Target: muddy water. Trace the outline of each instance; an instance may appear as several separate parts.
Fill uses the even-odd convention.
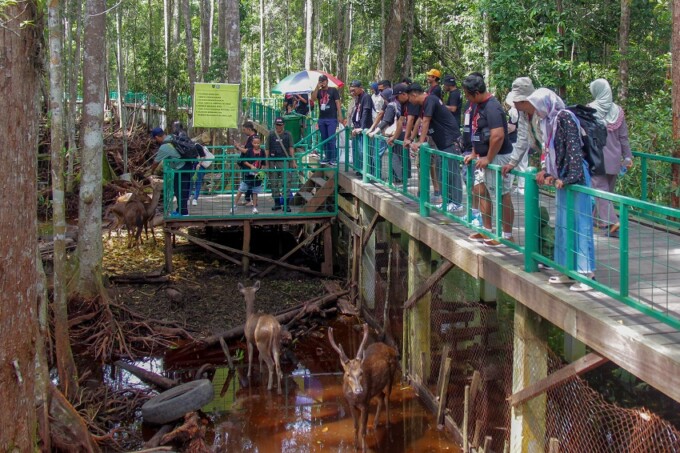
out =
[[[217,368],[212,379],[216,398],[202,409],[212,420],[207,441],[213,444],[215,451],[236,452],[355,452],[353,421],[342,392],[342,377],[338,355],[331,349],[326,336],[327,328],[323,328],[290,347],[282,364],[284,375],[281,394],[266,390],[267,379],[266,366],[262,365],[265,373],[260,377],[258,364],[254,361],[251,382],[247,378],[247,359],[240,362],[236,372],[230,372],[226,364]],[[449,436],[437,430],[434,418],[419,401],[413,389],[397,380],[390,398],[390,423],[387,427],[385,410],[381,412],[377,429],[373,430],[377,400],[371,405],[368,426],[367,443],[370,451],[395,453],[402,452],[459,452],[460,450]],[[335,339],[350,355],[354,354],[361,338],[357,326],[334,321]],[[198,363],[207,361],[214,363],[221,352],[211,351],[203,359],[193,360],[191,364],[166,361],[167,369],[181,375],[190,374],[188,368],[194,368]]]

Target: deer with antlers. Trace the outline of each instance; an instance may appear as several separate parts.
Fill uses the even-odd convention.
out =
[[[254,312],[255,293],[260,289],[260,281],[256,281],[253,287],[245,287],[240,283],[238,283],[238,289],[243,294],[246,304],[246,321],[244,332],[247,341],[248,357],[248,376],[250,379],[253,354],[253,350],[256,345],[259,355],[260,370],[262,370],[262,362],[264,361],[267,365],[269,376],[267,389],[271,391],[273,380],[273,372],[275,367],[277,376],[278,386],[278,393],[282,394],[281,381],[282,375],[280,365],[281,335],[281,326],[278,320],[273,316],[269,314],[259,313]]]
[[[396,350],[382,342],[374,343],[365,348],[368,337],[368,325],[364,323],[362,341],[354,359],[349,360],[343,349],[336,344],[333,335],[333,328],[328,328],[328,336],[332,347],[339,354],[344,371],[343,384],[343,391],[349,405],[354,423],[355,441],[355,448],[359,447],[359,432],[361,436],[361,450],[367,452],[366,439],[368,412],[371,399],[375,396],[379,397],[373,429],[377,428],[382,402],[386,406],[387,423],[389,427],[389,398],[395,374],[399,367]]]

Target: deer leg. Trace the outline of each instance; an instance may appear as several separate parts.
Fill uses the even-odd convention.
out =
[[[282,394],[282,384],[281,386],[282,374],[280,364],[280,351],[276,348],[273,353],[276,370],[278,387],[278,394]]]
[[[249,379],[251,376],[251,372],[253,353],[253,345],[251,342],[247,342],[248,356],[248,373],[247,375]]]
[[[362,451],[365,452],[367,451],[367,445],[366,441],[367,427],[368,412],[369,406],[368,408],[368,401],[365,406],[363,404],[360,410],[361,418],[360,422],[361,436]]]
[[[354,427],[354,443],[355,449],[359,447],[359,443],[358,439],[359,429],[358,422],[359,424],[359,415],[357,414],[357,410],[355,406],[354,405],[350,403],[349,406],[351,414],[353,419]]]
[[[381,395],[379,395],[377,406],[376,413],[373,426],[373,429],[376,430],[378,426],[379,422],[379,417],[383,398],[381,393]]]

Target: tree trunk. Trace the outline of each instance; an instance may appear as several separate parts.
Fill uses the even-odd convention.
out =
[[[187,50],[187,67],[190,84],[189,90],[191,94],[193,94],[193,90],[196,79],[196,62],[194,50],[191,24],[190,5],[190,0],[182,0],[183,13],[185,29],[185,38]]]
[[[11,113],[11,121],[0,121],[0,147],[3,151],[4,164],[0,167],[3,195],[0,199],[0,232],[0,248],[4,256],[0,266],[0,290],[2,295],[0,302],[0,384],[0,411],[6,418],[0,431],[0,451],[34,451],[36,444],[37,423],[35,391],[35,359],[37,335],[36,311],[38,274],[36,269],[37,217],[36,165],[37,161],[40,80],[38,71],[43,62],[39,52],[42,46],[42,29],[35,0],[6,3],[2,8],[3,17],[0,29],[0,47],[2,54],[3,75],[0,79],[0,91],[3,95],[3,111]]]
[[[260,53],[260,98],[264,99],[265,95],[265,59],[264,52],[265,54],[264,40],[265,28],[264,17],[264,0],[259,0],[259,4],[260,36],[260,45],[259,49]]]
[[[83,111],[81,127],[81,134],[83,145],[81,164],[82,174],[80,188],[79,214],[78,269],[77,292],[86,297],[97,295],[101,287],[101,270],[103,250],[101,226],[103,141],[105,59],[106,0],[87,0],[86,7],[83,76]]]
[[[68,4],[68,25],[66,39],[68,43],[73,42],[74,48],[73,52],[70,56],[70,62],[68,66],[67,86],[68,92],[67,130],[68,132],[68,154],[66,190],[69,193],[73,192],[75,179],[74,162],[79,150],[76,134],[77,102],[78,82],[81,64],[82,6],[80,0],[71,0]],[[75,25],[75,34],[72,30]]]
[[[219,48],[223,49],[227,49],[227,40],[226,38],[229,19],[226,14],[226,0],[218,0],[218,44]]]
[[[120,131],[122,135],[123,153],[123,173],[128,174],[128,168],[127,115],[127,109],[125,108],[124,101],[126,89],[126,85],[124,77],[124,71],[122,39],[122,13],[120,6],[116,12],[116,26],[117,48],[117,85],[119,94],[118,99],[120,126]]]
[[[173,12],[173,16],[175,19],[173,23],[173,43],[180,43],[180,34],[183,22],[182,19],[182,10],[180,2],[183,0],[173,0],[172,5]]]
[[[396,64],[398,59],[401,46],[401,38],[403,30],[403,23],[406,4],[406,0],[394,0],[387,19],[387,25],[384,32],[384,62],[383,77],[396,83],[398,77]]]
[[[68,397],[73,399],[77,392],[77,372],[71,349],[68,325],[68,302],[66,284],[68,280],[65,245],[66,225],[63,168],[64,170],[63,149],[64,140],[63,127],[63,108],[62,51],[61,6],[58,0],[51,0],[48,9],[49,42],[50,54],[49,62],[50,90],[51,140],[52,197],[54,242],[54,254],[53,303],[52,307],[54,315],[56,351],[60,390]]]
[[[209,70],[210,58],[211,17],[210,16],[211,10],[210,4],[212,0],[200,0],[199,4],[201,21],[200,22],[200,38],[201,60],[201,81],[206,82],[206,78]]]
[[[345,20],[347,13],[347,5],[343,2],[339,0],[336,7],[336,34],[337,38],[336,55],[336,75],[341,81],[346,81],[347,77],[346,54],[345,43],[346,45],[345,36],[346,20]]]
[[[311,69],[312,53],[313,29],[313,4],[312,0],[306,0],[305,13],[305,20],[306,18],[305,26],[305,69]]]
[[[672,15],[673,19],[672,26],[672,37],[671,48],[672,54],[671,71],[672,83],[672,101],[673,119],[672,123],[673,133],[673,137],[676,143],[673,153],[673,157],[680,158],[680,146],[676,145],[680,143],[680,0],[673,0],[672,7]],[[677,195],[678,188],[680,185],[680,166],[673,164],[672,167],[673,189],[671,192],[671,203],[672,207],[676,208],[680,207],[680,199]]]
[[[404,16],[406,19],[406,26],[407,30],[406,34],[405,53],[402,73],[402,77],[411,77],[413,68],[413,36],[414,32],[415,0],[405,0],[407,7]]]
[[[41,451],[47,453],[52,451],[51,446],[49,411],[50,399],[49,395],[51,386],[49,362],[47,358],[47,351],[52,351],[49,330],[49,303],[47,279],[43,266],[40,250],[36,247],[35,262],[38,275],[37,284],[37,338],[35,352],[35,405],[37,413],[39,430],[38,434],[41,444]]]
[[[631,0],[621,0],[619,39],[619,51],[620,55],[619,68],[620,86],[618,95],[620,103],[625,104],[628,97],[628,83],[629,77],[628,70],[629,66],[628,55],[629,41],[631,10]]]

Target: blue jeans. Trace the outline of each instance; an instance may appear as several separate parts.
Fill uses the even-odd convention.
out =
[[[595,271],[595,258],[592,213],[592,200],[590,195],[579,192],[574,192],[574,225],[567,225],[567,189],[557,189],[556,194],[555,252],[555,262],[569,269],[573,269],[582,274],[588,274]],[[566,248],[568,235],[573,231],[574,237],[574,244],[575,262],[567,263],[568,252]],[[583,165],[586,178],[585,186],[590,186],[591,182],[587,165],[584,160]]]
[[[174,187],[174,194],[177,198],[178,206],[178,210],[181,215],[188,215],[188,202],[191,180],[193,173],[193,163],[187,161],[180,170],[175,170]]]
[[[436,164],[436,175],[441,176],[442,190],[444,197],[444,206],[448,203],[452,202],[458,205],[462,205],[462,179],[459,161],[452,158],[446,158],[446,170],[443,168],[441,156],[432,156],[433,158],[438,157]],[[461,155],[460,148],[456,145],[452,145],[440,150],[445,153],[455,155]],[[446,172],[446,187],[443,187],[444,179],[444,171]]]
[[[322,142],[336,133],[338,123],[337,119],[332,119],[325,118],[317,120]],[[337,161],[336,139],[332,139],[323,145],[323,153],[322,160]]]
[[[196,200],[198,200],[200,193],[203,181],[206,171],[202,167],[194,172],[192,175],[190,194]],[[193,175],[196,174],[196,179],[194,182]]]

